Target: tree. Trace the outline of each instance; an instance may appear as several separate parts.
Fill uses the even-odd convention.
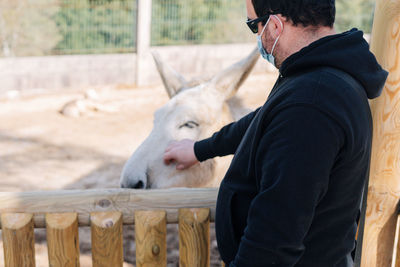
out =
[[[241,0],[153,0],[152,37],[152,44],[157,45],[201,43],[223,43],[246,42],[254,41],[254,37],[246,27],[245,23],[246,15],[245,1]],[[336,28],[340,31],[344,31],[354,27],[358,27],[368,33],[371,32],[372,22],[373,16],[374,0],[336,0],[337,14],[337,19]]]
[[[345,31],[355,27],[360,29],[367,33],[371,33],[372,27],[374,7],[375,0],[351,0],[353,1],[345,0],[337,0],[336,3],[337,10],[336,23],[336,28],[340,31]]]
[[[56,54],[72,54],[116,52],[133,52],[135,47],[136,29],[136,6],[137,0],[0,0],[0,56],[22,56]],[[245,26],[246,14],[245,1],[241,0],[153,0],[152,23],[152,45],[175,45],[184,44],[254,42],[254,36]],[[336,0],[337,14],[336,27],[338,31],[344,31],[354,27],[358,27],[367,33],[371,32],[374,7],[375,0]]]
[[[220,0],[220,5],[212,8],[212,12],[215,13],[213,21],[209,21],[211,25],[210,30],[208,30],[205,35],[205,39],[212,43],[234,43],[255,42],[255,35],[250,31],[245,22],[247,18],[245,1],[239,0]]]
[[[119,52],[133,51],[135,35],[135,24],[136,10],[135,1],[129,0],[122,1],[104,0],[62,0],[62,5],[60,11],[56,14],[55,19],[60,32],[63,36],[62,40],[58,43],[55,49],[55,53],[67,54]]]
[[[4,0],[0,0],[0,56],[39,56],[47,54],[57,44],[61,37],[58,31],[55,23],[51,17],[57,12],[58,8],[55,0],[20,0],[16,1]]]
[[[246,15],[245,2],[241,0],[153,0],[152,35],[152,44],[157,45],[201,43],[210,43],[243,42],[249,40],[251,35],[246,28],[245,21]]]

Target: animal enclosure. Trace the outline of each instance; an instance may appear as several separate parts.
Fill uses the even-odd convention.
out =
[[[74,187],[91,188],[118,184],[112,178],[120,171],[122,158],[125,160],[127,147],[134,147],[137,140],[144,137],[143,130],[149,128],[151,119],[148,111],[134,106],[136,119],[132,124],[131,117],[125,114],[124,121],[126,125],[118,125],[115,115],[104,115],[108,128],[97,121],[101,115],[92,119],[82,118],[83,124],[79,125],[77,121],[59,118],[56,111],[58,102],[45,103],[44,99],[29,99],[31,106],[22,100],[11,103],[1,102],[0,111],[0,154],[2,158],[0,165],[2,190],[43,190]],[[10,228],[11,232],[29,239],[18,247],[18,252],[7,256],[13,260],[19,260],[12,257],[25,250],[24,259],[33,264],[32,231],[35,226],[44,227],[47,221],[49,228],[50,247],[58,247],[60,243],[52,242],[66,237],[70,240],[62,243],[68,259],[76,259],[78,252],[76,244],[79,238],[74,239],[78,226],[91,225],[96,237],[115,235],[116,245],[114,246],[116,258],[111,257],[111,260],[120,261],[119,229],[124,220],[134,223],[133,211],[128,215],[117,213],[91,213],[91,209],[77,215],[60,209],[55,212],[65,212],[69,214],[41,216],[35,215],[35,210],[31,209],[23,212],[33,212],[33,214],[12,215],[4,214],[3,226]],[[378,228],[366,233],[365,245],[369,255],[362,257],[368,266],[390,262],[391,258],[387,256],[393,251],[382,246],[382,237],[393,236],[394,216],[392,212],[398,199],[398,180],[395,155],[375,166],[376,177],[382,178],[380,170],[390,170],[391,175],[386,179],[376,179],[371,182],[371,198],[368,210],[369,215],[378,213],[379,223],[366,222]],[[376,30],[377,35],[381,31],[382,38],[374,37],[376,41],[375,50],[386,67],[391,69],[390,82],[380,103],[375,104],[376,118],[385,118],[389,123],[375,129],[382,129],[382,135],[398,136],[398,128],[396,123],[397,112],[393,112],[388,121],[386,110],[391,106],[396,108],[398,89],[398,47],[399,33],[398,4],[391,11],[390,27],[379,27],[390,30],[386,31]],[[167,209],[166,214],[150,214],[146,212],[141,216],[140,211],[138,222],[142,218],[157,217],[153,221],[164,225],[164,217],[168,221],[170,214]],[[11,248],[19,243],[13,238],[5,240],[7,234],[3,232],[3,240],[7,243],[6,247]],[[163,101],[155,100],[149,90],[147,101],[152,107],[158,105]],[[376,145],[376,150],[386,152],[390,142],[383,139],[382,145]],[[255,107],[265,99],[266,93],[259,94],[257,98],[253,93]],[[161,255],[162,246],[151,246],[151,255]],[[385,207],[384,212],[372,203],[379,203],[373,199],[384,199]],[[77,136],[77,132],[86,132],[96,133],[82,138]],[[391,187],[394,196],[390,199],[385,196]],[[95,263],[104,256],[94,252]],[[399,250],[398,233],[394,247],[395,251]],[[114,137],[119,134],[124,141],[119,141],[108,137]],[[175,223],[179,220],[179,211],[174,212]],[[388,148],[394,154],[398,152],[397,147]],[[392,38],[392,42],[383,42],[388,36]],[[390,179],[394,182],[387,188],[386,184]],[[399,266],[398,260],[393,260],[393,266]],[[262,83],[262,89],[269,88],[268,84]],[[98,175],[101,171],[102,176],[100,185]],[[39,123],[54,124],[44,127]],[[107,202],[101,202],[100,206],[107,206]],[[19,231],[12,229],[16,223]],[[130,95],[136,97],[138,90]],[[115,147],[122,147],[119,151],[115,151]],[[382,103],[389,100],[394,103]],[[60,220],[66,223],[60,226]],[[136,136],[127,135],[133,132]],[[126,134],[118,132],[122,129]],[[53,229],[60,227],[65,230]],[[101,141],[99,135],[104,135]],[[381,224],[385,226],[382,232]],[[390,2],[381,0],[380,3]],[[105,219],[107,223],[102,225]],[[380,244],[377,248],[374,244]]]
[[[77,118],[64,117],[58,112],[64,103],[76,98],[85,88],[77,88],[72,92],[49,93],[35,96],[24,96],[11,100],[0,100],[0,187],[2,192],[73,190],[111,188],[119,188],[119,178],[124,163],[150,132],[153,126],[153,113],[168,101],[168,97],[162,85],[151,87],[125,88],[117,87],[94,87],[99,95],[99,101],[104,104],[111,104],[118,107],[118,111],[113,113],[96,112],[90,115]],[[253,73],[239,90],[238,95],[247,107],[254,109],[263,104],[276,78],[277,73]],[[91,267],[90,230],[88,226],[79,227],[81,267]],[[177,266],[178,260],[177,224],[167,224],[168,266]],[[41,236],[36,236],[35,255],[38,267],[48,267],[48,253],[45,244],[45,234],[43,229],[34,229]],[[124,265],[129,266],[136,261],[134,256],[133,225],[124,224],[124,240],[129,243],[123,248],[132,252],[125,257]],[[219,262],[213,230],[211,228],[211,259],[210,266],[216,266]],[[3,263],[2,243],[0,240],[0,267]]]
[[[217,189],[178,189],[145,191],[141,190],[109,190],[33,192],[29,193],[0,193],[1,226],[3,233],[5,267],[22,266],[26,267],[35,266],[34,233],[34,228],[45,227],[47,232],[47,241],[49,262],[49,266],[79,266],[79,243],[78,226],[91,225],[92,259],[93,266],[123,266],[122,224],[135,224],[136,242],[136,266],[167,266],[166,235],[166,223],[179,223],[179,266],[210,266],[210,247],[209,224],[214,218]]]

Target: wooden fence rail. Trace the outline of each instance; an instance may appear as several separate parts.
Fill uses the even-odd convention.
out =
[[[79,226],[90,226],[90,212],[97,212],[118,211],[122,212],[124,225],[130,225],[134,224],[134,211],[139,210],[165,210],[167,223],[178,223],[178,210],[181,208],[211,208],[210,220],[214,221],[216,199],[218,190],[213,188],[185,189],[150,190],[114,189],[45,191],[16,193],[0,193],[0,213],[22,213],[26,212],[34,214],[34,222],[35,228],[42,228],[46,227],[45,218],[45,213],[68,213],[73,212],[78,214],[78,222]]]
[[[46,227],[49,262],[49,266],[80,266],[79,259],[79,237],[78,230],[79,226],[91,226],[92,257],[93,267],[123,267],[123,224],[135,224],[136,244],[136,266],[140,267],[161,266],[167,266],[166,235],[166,223],[179,223],[179,240],[180,266],[201,267],[210,265],[210,245],[209,224],[214,218],[217,189],[185,189],[151,190],[107,189],[105,190],[89,190],[13,193],[0,193],[0,209],[3,238],[5,267],[26,267],[35,266],[34,229]]]

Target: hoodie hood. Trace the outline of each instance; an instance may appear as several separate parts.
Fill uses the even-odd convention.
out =
[[[281,65],[280,72],[283,77],[290,76],[300,71],[302,72],[319,67],[332,67],[344,71],[360,82],[363,86],[369,99],[377,98],[381,93],[385,83],[388,74],[378,63],[374,55],[370,52],[368,44],[363,37],[363,32],[356,29],[351,30],[343,33],[325,37],[314,42],[287,58]]]

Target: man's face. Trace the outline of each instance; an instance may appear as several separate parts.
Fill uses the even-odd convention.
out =
[[[258,36],[263,32],[261,39],[262,40],[262,44],[267,53],[271,53],[273,46],[279,36],[280,38],[278,43],[277,43],[273,53],[275,58],[275,67],[280,68],[282,61],[282,54],[281,45],[285,40],[283,36],[283,24],[285,21],[279,14],[277,15],[271,16],[269,21],[266,27],[262,22],[257,23],[258,31]],[[253,5],[252,0],[246,0],[247,15],[250,20],[258,18]],[[263,31],[264,26],[265,26],[265,30]]]
[[[270,39],[272,38],[268,32],[268,27],[266,27],[266,28],[261,39],[264,47],[268,52],[271,51],[272,44],[274,43],[274,40]],[[246,0],[247,16],[250,20],[258,18],[251,0]],[[263,31],[264,26],[260,21],[257,26],[258,26],[258,33],[256,34],[260,35]]]
[[[258,18],[258,17],[254,9],[254,7],[252,3],[252,0],[246,0],[247,16],[247,18],[251,20],[254,19]],[[260,34],[261,33],[263,28],[262,23],[258,23],[258,34]]]

